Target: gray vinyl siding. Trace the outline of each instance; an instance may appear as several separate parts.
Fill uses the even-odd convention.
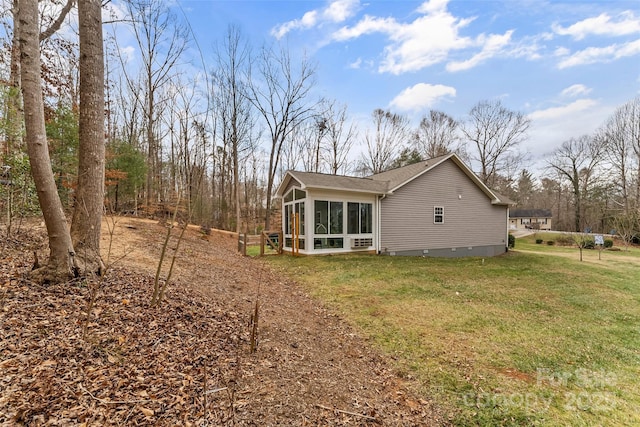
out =
[[[506,246],[507,220],[507,206],[493,206],[490,200],[452,160],[448,160],[398,189],[392,194],[382,199],[381,208],[380,250],[384,253],[419,253],[427,250],[433,253],[439,253],[456,248],[456,252],[464,249],[470,253],[475,253],[477,248],[495,248],[490,251],[498,251]],[[435,206],[444,206],[444,224],[434,224],[433,212]]]
[[[296,187],[300,188],[302,186],[301,185],[296,179],[292,178],[291,178],[287,185],[282,193],[283,197],[284,197],[291,188]]]

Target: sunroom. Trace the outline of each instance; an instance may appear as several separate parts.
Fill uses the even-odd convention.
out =
[[[283,204],[282,227],[284,235],[283,250],[288,252],[306,254],[376,251],[376,237],[375,228],[377,217],[376,210],[379,191],[353,191],[331,188],[306,181],[304,173],[296,172],[295,179],[292,175],[284,188],[285,182],[281,187]],[[326,181],[337,181],[347,177],[323,176]]]

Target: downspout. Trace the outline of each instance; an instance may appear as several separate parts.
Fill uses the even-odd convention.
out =
[[[381,196],[378,196],[377,202],[376,215],[377,216],[376,221],[376,253],[379,254],[381,253],[381,201],[386,197],[386,193]]]
[[[509,250],[509,230],[510,224],[509,215],[510,207],[507,203],[506,216],[506,238],[505,242],[506,252],[510,251]]]

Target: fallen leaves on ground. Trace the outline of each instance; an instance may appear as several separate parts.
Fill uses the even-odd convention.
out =
[[[193,232],[183,246],[176,282],[169,285],[169,298],[159,307],[149,307],[154,280],[147,265],[139,264],[143,258],[129,253],[130,260],[110,269],[106,277],[98,282],[76,281],[59,285],[41,286],[26,279],[33,263],[33,250],[42,250],[46,240],[42,231],[21,230],[0,248],[0,425],[102,426],[107,425],[213,426],[218,425],[274,426],[281,425],[369,425],[418,426],[444,423],[431,401],[412,396],[382,358],[338,318],[290,283],[268,270],[263,263],[237,255],[228,237],[202,237]],[[148,260],[157,260],[163,232],[159,224],[138,223],[120,228],[119,243],[147,251]],[[251,312],[260,298],[259,343],[257,353],[249,354]],[[99,288],[95,302],[91,307],[91,288]]]

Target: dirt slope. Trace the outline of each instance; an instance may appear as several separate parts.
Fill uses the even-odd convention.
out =
[[[21,278],[30,269],[31,248],[43,248],[44,240],[36,231],[15,237],[0,253],[0,425],[253,425],[257,426],[354,425],[424,426],[445,424],[444,418],[432,402],[413,396],[383,358],[341,320],[306,295],[301,288],[271,271],[262,260],[242,257],[236,251],[236,238],[220,232],[207,236],[194,227],[187,230],[187,238],[180,246],[167,301],[160,309],[147,307],[166,228],[155,221],[126,218],[105,221],[103,232],[104,255],[113,265],[86,322],[89,293],[87,285],[79,283],[41,288]],[[257,298],[260,304],[256,353],[249,354],[250,321]],[[171,240],[169,255],[176,244]]]

